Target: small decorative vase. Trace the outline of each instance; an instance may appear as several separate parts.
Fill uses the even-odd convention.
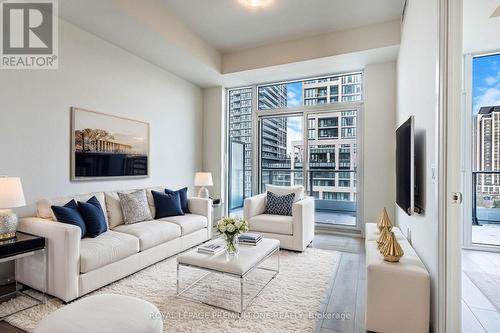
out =
[[[238,234],[236,233],[232,234],[226,233],[224,233],[224,237],[226,252],[230,257],[234,256],[238,253],[239,245]]]

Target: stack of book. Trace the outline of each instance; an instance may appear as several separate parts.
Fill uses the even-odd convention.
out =
[[[219,242],[211,242],[213,243],[208,243],[200,246],[199,248],[198,246],[198,252],[203,253],[214,255],[224,251],[224,245]]]
[[[251,245],[255,246],[256,245],[261,241],[262,237],[260,234],[250,233],[245,233],[240,235],[239,236],[239,243],[243,245]]]

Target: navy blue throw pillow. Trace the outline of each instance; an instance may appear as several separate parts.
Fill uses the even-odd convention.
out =
[[[73,199],[63,206],[51,206],[53,212],[58,222],[65,223],[73,225],[80,227],[81,231],[81,238],[85,237],[86,231],[86,227],[85,222],[78,209],[78,206],[75,200]]]
[[[168,194],[160,192],[155,191],[151,191],[153,196],[155,207],[155,219],[172,216],[184,215],[181,205],[180,197],[178,193]]]
[[[167,194],[171,194],[178,193],[180,198],[181,206],[182,211],[186,214],[190,213],[188,206],[188,194],[187,196],[188,188],[186,187],[183,188],[176,191],[165,189],[165,193]]]
[[[87,236],[94,238],[106,231],[107,231],[107,226],[105,217],[104,212],[97,198],[94,196],[86,202],[78,202],[79,211],[85,222],[87,232],[86,235]]]

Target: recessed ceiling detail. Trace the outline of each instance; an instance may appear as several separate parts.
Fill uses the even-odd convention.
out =
[[[271,4],[258,10],[252,10],[242,5],[241,1],[264,4],[267,0],[160,0],[163,4],[192,30],[208,43],[221,52],[228,53],[298,39],[385,22],[401,19],[400,18],[404,0],[272,0]]]

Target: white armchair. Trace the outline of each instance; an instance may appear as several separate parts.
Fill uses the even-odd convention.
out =
[[[261,233],[263,237],[280,240],[280,248],[297,251],[304,251],[307,246],[312,242],[314,236],[315,218],[314,212],[315,210],[314,198],[310,197],[305,197],[293,204],[292,212],[292,216],[275,215],[265,214],[266,206],[266,192],[249,198],[246,198],[244,202],[244,217],[249,223],[250,231]]]

